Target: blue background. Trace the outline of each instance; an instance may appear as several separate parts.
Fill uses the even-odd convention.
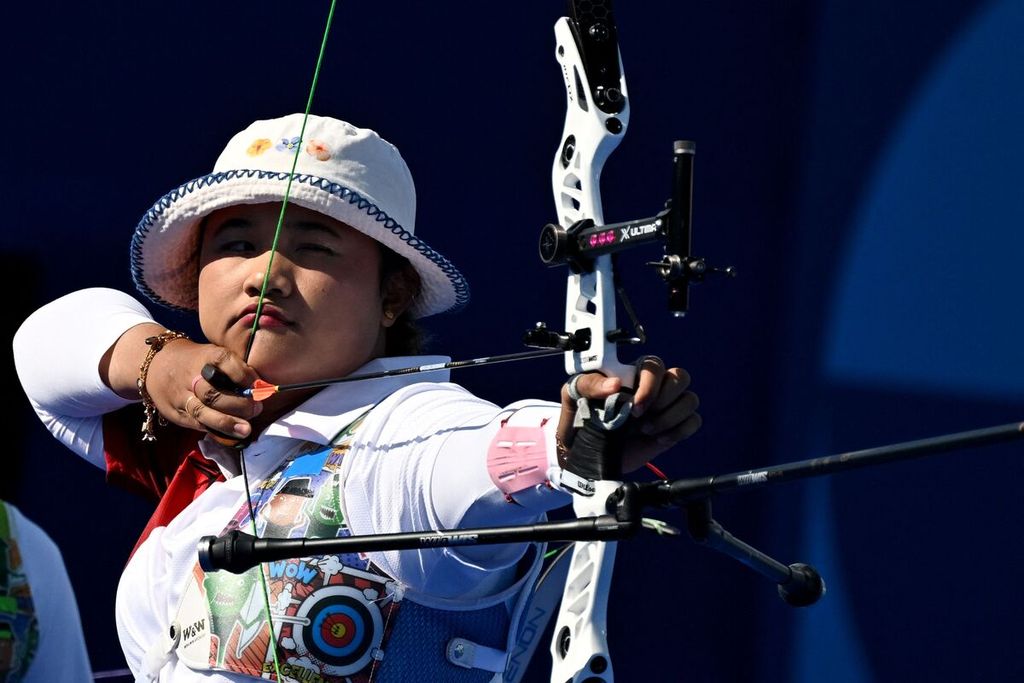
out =
[[[680,321],[665,315],[663,286],[641,264],[657,251],[626,256],[627,285],[651,340],[645,348],[691,370],[706,424],[698,435],[658,461],[672,478],[728,472],[1017,420],[1024,417],[1024,367],[1016,359],[1023,333],[1017,310],[1024,201],[1019,163],[1024,142],[1024,5],[1007,0],[718,2],[646,1],[616,6],[624,65],[632,101],[631,126],[603,176],[604,215],[610,222],[652,215],[669,195],[671,142],[679,138],[696,140],[694,250],[739,272],[738,279],[696,287],[690,315]],[[619,680],[758,681],[1020,680],[1024,597],[1017,585],[1024,553],[1013,532],[1024,521],[1017,484],[1024,473],[1016,446],[1006,444],[717,498],[715,515],[727,529],[784,562],[805,561],[821,569],[830,591],[816,607],[793,611],[774,597],[774,586],[733,561],[682,539],[637,538],[620,547],[609,617],[609,639]],[[228,137],[251,121],[303,108],[328,3],[186,2],[160,4],[22,3],[5,7],[5,77],[2,252],[7,269],[7,335],[36,306],[75,288],[100,285],[129,289],[128,240],[138,218],[165,190],[207,171]],[[360,2],[340,2],[314,110],[376,129],[401,148],[418,181],[418,234],[460,266],[474,288],[465,312],[428,321],[436,351],[460,358],[519,350],[520,333],[539,319],[561,325],[565,273],[544,268],[535,255],[536,231],[554,216],[548,175],[566,106],[551,33],[562,3]],[[123,667],[113,625],[113,595],[121,568],[150,511],[145,502],[104,486],[101,474],[55,444],[15,388],[17,410],[7,412],[8,453],[0,492],[47,529],[62,548],[77,592],[94,668]],[[456,380],[496,402],[556,395],[562,372],[558,360],[466,371]],[[544,651],[530,672],[544,681]],[[190,323],[165,314],[168,326]]]

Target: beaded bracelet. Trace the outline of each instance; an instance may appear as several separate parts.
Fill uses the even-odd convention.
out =
[[[143,441],[155,441],[154,420],[162,425],[166,424],[166,420],[158,414],[156,407],[146,388],[147,375],[152,361],[156,354],[169,342],[179,339],[189,339],[185,333],[168,330],[160,334],[146,338],[145,343],[150,347],[140,367],[137,385],[144,411],[144,419],[141,431]]]

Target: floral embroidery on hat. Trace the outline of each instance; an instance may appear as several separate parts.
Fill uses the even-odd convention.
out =
[[[245,152],[250,156],[259,156],[272,146],[272,140],[265,138],[261,138],[254,141]]]
[[[319,140],[313,139],[309,141],[306,147],[306,152],[310,155],[321,161],[328,161],[331,157],[331,153],[326,143]]]
[[[301,140],[300,136],[296,136],[291,138],[282,138],[280,142],[275,147],[276,151],[286,152],[290,152],[298,147]]]

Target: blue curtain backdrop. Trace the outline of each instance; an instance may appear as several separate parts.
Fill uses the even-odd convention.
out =
[[[717,263],[736,266],[738,279],[697,287],[686,319],[668,319],[663,287],[643,265],[656,251],[624,257],[627,285],[651,340],[643,350],[689,368],[702,401],[705,429],[658,462],[671,478],[728,472],[1017,420],[1024,417],[1024,371],[1015,354],[1024,336],[1016,309],[1021,248],[1024,91],[1024,5],[1006,0],[952,0],[945,3],[832,0],[767,3],[621,0],[616,8],[632,107],[631,128],[605,170],[603,196],[609,222],[652,215],[669,195],[672,140],[696,140],[694,249]],[[1024,557],[1012,531],[1024,521],[1015,484],[1024,474],[1017,445],[955,453],[716,499],[715,514],[728,530],[785,562],[806,561],[821,569],[830,591],[815,607],[793,611],[775,598],[774,587],[739,564],[685,540],[640,537],[619,550],[609,618],[609,639],[619,680],[764,681],[1017,680],[1024,672],[1018,653],[1024,608],[1016,571]],[[149,205],[172,186],[208,171],[227,138],[253,120],[302,109],[329,3],[187,2],[158,4],[10,4],[5,8],[2,202],[8,214],[0,238],[8,274],[8,336],[31,309],[68,291],[89,285],[131,289],[127,265],[130,231]],[[458,358],[519,350],[520,333],[538,320],[561,325],[564,273],[542,267],[534,251],[538,229],[554,217],[548,173],[563,121],[564,95],[551,32],[562,2],[498,4],[341,1],[314,110],[376,129],[399,146],[418,180],[418,232],[461,267],[474,289],[467,311],[428,322],[436,351]],[[118,575],[150,511],[148,504],[104,485],[102,474],[57,446],[14,389],[17,409],[7,413],[8,450],[0,492],[43,526],[61,546],[77,593],[95,669],[123,667],[111,613]],[[563,378],[559,361],[468,371],[455,379],[500,404],[527,396],[554,397]],[[530,680],[545,680],[548,657],[541,651]],[[168,325],[193,329],[189,320],[159,312]]]

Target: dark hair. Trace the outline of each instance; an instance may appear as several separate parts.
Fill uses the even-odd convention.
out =
[[[427,336],[423,329],[416,324],[407,308],[385,332],[385,356],[419,355],[427,341]],[[420,294],[420,277],[408,260],[382,244],[380,246],[381,257],[380,280],[382,294],[387,294],[389,287],[395,286],[407,288],[413,300]]]

